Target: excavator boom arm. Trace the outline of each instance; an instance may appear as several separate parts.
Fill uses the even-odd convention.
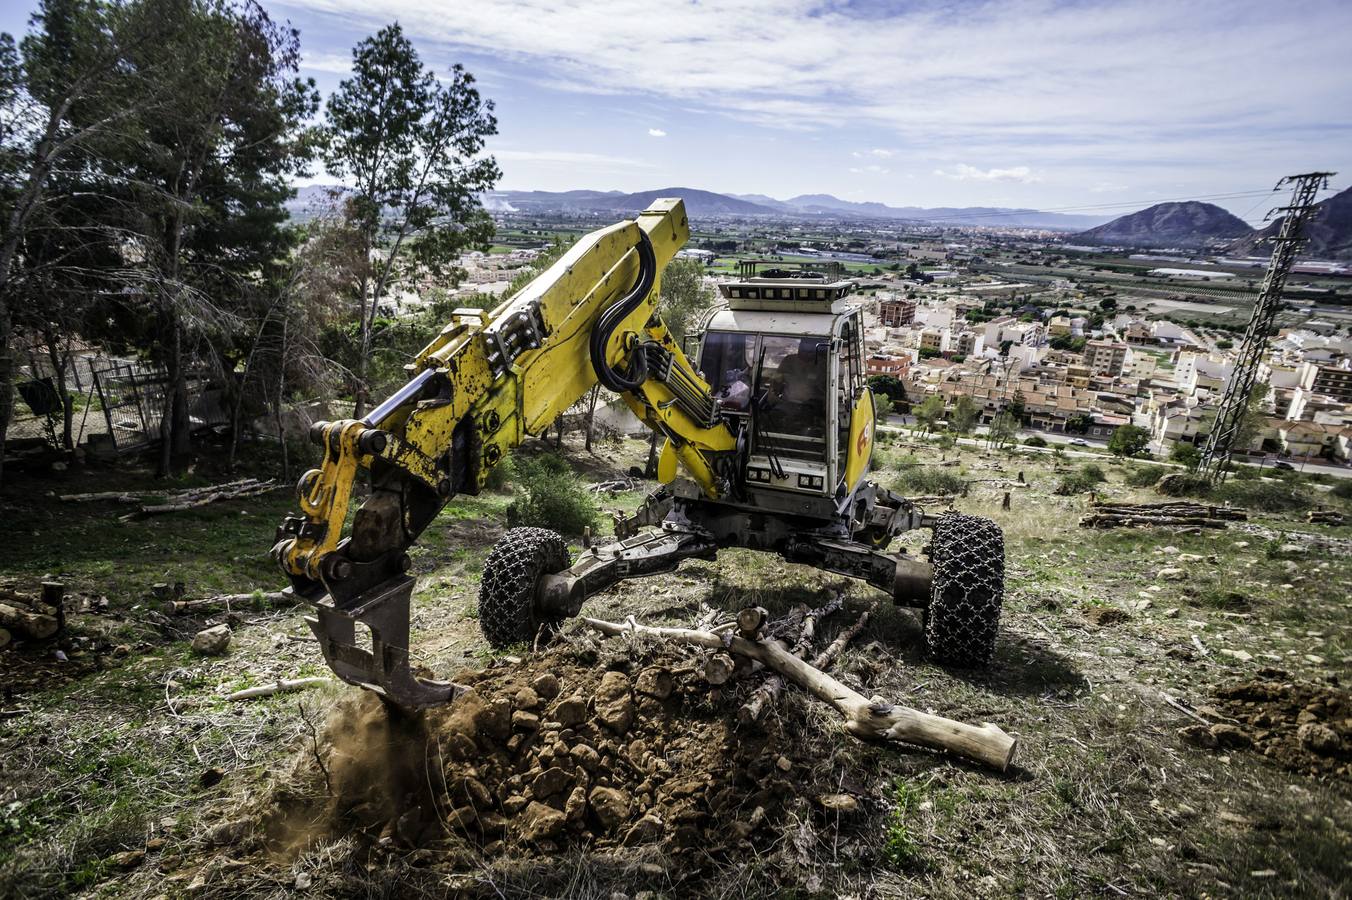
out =
[[[619,394],[644,423],[667,438],[664,454],[677,459],[709,498],[724,494],[737,438],[721,421],[709,388],[673,340],[655,310],[661,271],[689,237],[683,201],[663,198],[638,217],[585,235],[546,271],[492,311],[458,308],[445,328],[409,365],[411,380],[362,419],[315,423],[312,436],[325,452],[320,467],[304,474],[298,487],[301,514],[285,520],[272,552],[292,581],[294,591],[316,606],[317,617],[309,620],[330,666],[345,680],[378,690],[400,706],[417,707],[451,700],[456,688],[415,677],[408,666],[409,604],[412,588],[407,550],[455,494],[480,492],[493,468],[530,434],[540,433],[598,382]],[[363,470],[370,471],[371,493],[345,528],[357,480]],[[371,630],[371,650],[356,646],[357,624]]]

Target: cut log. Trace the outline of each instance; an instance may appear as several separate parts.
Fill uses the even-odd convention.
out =
[[[906,742],[951,752],[1001,771],[1008,769],[1016,747],[1016,740],[994,724],[975,726],[890,703],[878,697],[867,698],[791,653],[777,642],[751,641],[733,635],[726,649],[758,661],[782,674],[835,708],[844,717],[846,730],[858,738]],[[583,617],[581,621],[589,627],[608,635],[639,633],[715,650],[724,650],[724,637],[709,632],[639,625],[632,618],[624,624]]]
[[[243,491],[259,485],[272,484],[271,480],[266,483],[255,478],[246,478],[218,485],[172,490],[126,491],[112,491],[64,495],[58,498],[64,502],[90,502],[113,501],[128,503],[139,503],[149,498],[174,499],[188,499],[215,492]]]
[[[1093,514],[1082,517],[1079,523],[1081,527],[1094,528],[1137,527],[1184,527],[1222,529],[1229,526],[1226,520],[1198,517],[1152,515]]]
[[[726,683],[732,678],[736,668],[735,662],[727,653],[719,652],[708,656],[704,663],[704,676],[709,685],[720,686]],[[722,638],[718,638],[720,648],[722,643]]]
[[[57,622],[57,632],[64,631],[66,624],[66,619],[64,602],[65,590],[64,583],[52,580],[43,580],[41,587],[41,601],[46,607],[50,608]]]
[[[36,613],[13,605],[0,603],[0,626],[15,634],[35,639],[47,639],[56,634],[59,629],[59,620],[54,616]]]
[[[768,620],[769,615],[767,610],[760,606],[744,608],[737,613],[738,628],[743,637],[754,640]]]
[[[276,591],[221,595],[193,600],[166,600],[159,606],[165,616],[181,615],[197,610],[205,611],[215,607],[252,606],[257,604],[280,605],[289,605],[295,601],[295,595],[286,592]]]
[[[1095,512],[1109,514],[1178,516],[1207,518],[1231,521],[1242,521],[1248,518],[1246,509],[1235,507],[1206,505],[1188,501],[1173,501],[1139,504],[1104,501],[1090,504]]]
[[[0,627],[0,649],[2,649],[8,645],[12,640],[11,633],[6,628]]]
[[[239,701],[269,696],[277,694],[302,690],[321,685],[333,683],[332,679],[324,677],[308,677],[296,679],[281,679],[269,684],[256,686],[231,693],[224,698],[228,701]]]

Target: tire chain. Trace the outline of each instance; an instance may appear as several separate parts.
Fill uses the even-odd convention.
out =
[[[934,571],[933,590],[925,618],[925,636],[929,654],[938,661],[959,666],[982,666],[989,662],[995,647],[1004,589],[1004,545],[1002,532],[997,524],[988,519],[951,512],[939,517],[928,552]]]
[[[538,618],[534,605],[536,584],[540,575],[565,570],[570,564],[567,546],[560,534],[548,529],[525,527],[508,530],[494,546],[485,562],[480,585],[478,611],[481,630],[491,646],[501,648],[533,640],[540,627],[553,622]]]

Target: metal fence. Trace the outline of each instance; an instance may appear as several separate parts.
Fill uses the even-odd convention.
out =
[[[71,434],[75,444],[98,444],[118,454],[145,448],[160,441],[168,380],[165,370],[139,361],[91,356],[74,356],[68,369],[66,387],[75,399]],[[25,371],[29,377],[16,383],[15,405],[7,435],[15,444],[39,440],[58,447],[63,430],[61,402],[54,374],[36,362]],[[188,412],[192,430],[225,424],[229,421],[223,391],[203,375],[191,374],[187,378]]]

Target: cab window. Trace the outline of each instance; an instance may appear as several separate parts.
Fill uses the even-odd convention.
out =
[[[829,352],[829,339],[820,336],[802,337],[768,336],[763,337],[756,388],[762,399],[762,429],[778,435],[809,438],[825,438],[826,428]]]

